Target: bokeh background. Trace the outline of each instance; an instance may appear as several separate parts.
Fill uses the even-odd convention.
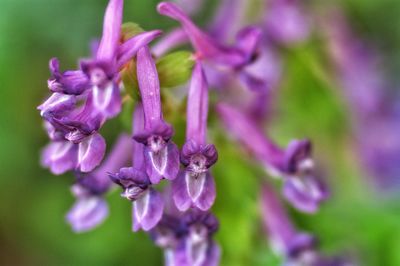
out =
[[[162,253],[144,233],[132,234],[131,229],[130,203],[121,199],[118,192],[114,191],[107,196],[110,203],[111,215],[102,226],[89,233],[74,234],[64,220],[65,213],[74,202],[68,188],[73,182],[73,175],[54,176],[39,166],[40,150],[48,140],[36,107],[47,96],[48,60],[54,56],[58,56],[64,69],[76,67],[77,59],[89,54],[88,43],[100,34],[106,0],[0,0],[0,265],[162,265]],[[289,210],[299,229],[316,233],[321,242],[321,250],[326,254],[344,254],[354,257],[363,265],[400,265],[400,186],[394,182],[391,190],[376,188],[373,178],[360,164],[352,144],[350,109],[341,95],[337,84],[327,79],[323,53],[318,43],[311,41],[284,52],[284,77],[276,104],[278,117],[269,125],[270,134],[284,146],[290,138],[310,137],[314,143],[317,160],[332,188],[332,197],[316,215],[305,215]],[[279,265],[279,259],[271,252],[259,219],[257,200],[259,181],[264,175],[229,141],[221,137],[218,145],[221,160],[214,168],[218,191],[217,201],[214,210],[222,226],[216,237],[223,249],[222,265]],[[343,8],[357,34],[377,48],[384,58],[384,71],[392,90],[399,89],[400,78],[400,0],[337,0],[329,3]],[[124,21],[138,22],[144,29],[167,29],[176,24],[158,15],[155,10],[157,0],[126,0]],[[210,17],[217,1],[207,1],[206,8],[196,18],[202,25]],[[104,128],[103,134],[110,139],[122,128],[117,121],[113,121]],[[321,5],[323,1],[310,1],[309,5]]]

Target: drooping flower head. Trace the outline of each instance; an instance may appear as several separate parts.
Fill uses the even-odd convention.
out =
[[[151,229],[160,221],[163,212],[164,204],[160,193],[151,187],[152,184],[146,172],[144,156],[144,144],[134,141],[133,150],[133,166],[129,167],[121,168],[118,173],[110,175],[111,180],[120,186],[123,190],[122,196],[133,202],[133,208],[132,212],[133,220],[133,231],[137,231],[140,229],[147,231]],[[136,107],[133,118],[133,134],[140,132],[144,129],[144,118],[142,106],[143,105],[139,104]]]
[[[143,105],[144,115],[144,129],[133,136],[135,140],[145,145],[145,153],[147,172],[152,183],[157,184],[163,177],[167,179],[174,180],[179,170],[179,151],[176,145],[172,142],[173,128],[163,120],[161,105],[160,91],[160,87],[157,70],[155,64],[148,47],[142,47],[137,54],[137,72],[139,87]]]
[[[349,266],[353,265],[349,260],[342,257],[325,257],[318,252],[318,242],[316,238],[310,234],[299,232],[294,226],[275,192],[269,184],[264,183],[261,188],[260,203],[261,214],[265,229],[267,231],[269,241],[275,253],[284,258],[284,265],[293,266],[303,265],[312,266]]]
[[[111,183],[107,175],[111,171],[115,171],[124,165],[129,159],[131,155],[131,144],[132,140],[128,136],[124,134],[120,136],[112,150],[103,164],[93,172],[88,174],[77,173],[77,182],[72,187],[72,192],[77,199],[77,201],[68,213],[66,218],[74,231],[78,232],[82,232],[90,230],[102,223],[108,214],[108,209],[106,201],[103,199],[103,195],[110,189]]]
[[[245,114],[226,104],[218,104],[217,111],[222,121],[230,133],[244,145],[253,155],[256,159],[262,163],[270,175],[283,177],[284,187],[283,192],[288,201],[301,211],[312,213],[317,211],[321,201],[325,200],[328,195],[326,188],[323,184],[314,174],[314,164],[311,155],[311,143],[307,140],[300,141],[296,140],[291,142],[288,146],[286,150],[281,149],[265,136],[262,129],[249,117]]]
[[[204,211],[208,210],[214,202],[216,194],[214,180],[210,173],[209,168],[217,161],[218,155],[215,146],[206,143],[207,129],[208,99],[208,88],[206,79],[200,62],[197,62],[194,68],[188,95],[187,114],[186,141],[181,152],[181,162],[186,168],[180,172],[178,178],[173,182],[174,200],[178,210],[185,211],[191,207],[196,207]]]

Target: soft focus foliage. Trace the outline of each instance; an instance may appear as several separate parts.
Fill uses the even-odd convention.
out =
[[[52,0],[32,0],[28,1],[0,0],[0,217],[0,265],[162,265],[162,252],[152,244],[150,238],[142,232],[131,234],[131,203],[120,200],[119,191],[111,191],[107,196],[111,215],[100,228],[88,233],[74,234],[64,221],[65,212],[74,201],[67,188],[73,181],[71,174],[55,176],[39,166],[39,149],[48,141],[40,126],[41,120],[35,108],[45,95],[48,59],[57,54],[67,69],[75,66],[77,57],[89,54],[88,42],[100,35],[103,11],[107,1]],[[400,222],[399,185],[390,192],[377,190],[371,178],[360,166],[358,158],[352,149],[350,110],[331,74],[322,41],[314,36],[310,41],[292,48],[282,48],[284,75],[277,101],[273,103],[273,115],[269,125],[269,132],[281,145],[286,145],[290,139],[307,137],[313,140],[316,161],[324,167],[324,174],[332,188],[332,199],[324,203],[319,213],[310,216],[295,212],[291,213],[299,228],[314,233],[319,237],[323,251],[327,254],[345,254],[359,259],[361,265],[400,265]],[[215,237],[223,249],[221,265],[279,265],[279,259],[271,252],[259,218],[257,194],[259,190],[259,179],[264,177],[262,170],[231,141],[222,135],[221,127],[215,117],[210,117],[210,134],[217,144],[220,160],[213,169],[218,195],[213,210],[222,225]],[[400,14],[400,2],[396,0],[344,0],[329,2],[343,7],[358,34],[377,48],[383,55],[386,74],[393,91],[398,90],[400,81],[400,25],[397,21]],[[139,23],[143,29],[166,28],[176,24],[156,13],[157,0],[125,0],[125,20]],[[107,139],[113,139],[123,126],[117,118],[105,125],[101,133]],[[209,0],[204,11],[196,17],[202,26],[211,15],[216,1]],[[183,73],[179,80],[165,80],[166,84],[174,85],[187,79],[190,73]],[[308,5],[317,10],[323,5],[320,1],[309,1]],[[169,110],[165,107],[172,117],[179,115],[179,110]],[[175,128],[176,132],[184,132],[185,125],[181,122],[181,128]],[[257,7],[260,1],[254,0],[252,4]],[[192,63],[185,59],[189,67]]]

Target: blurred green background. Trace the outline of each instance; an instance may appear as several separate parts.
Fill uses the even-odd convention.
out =
[[[46,81],[49,75],[48,60],[55,56],[59,57],[63,69],[75,68],[78,58],[89,54],[88,42],[101,34],[102,17],[107,0],[0,0],[0,265],[162,265],[162,252],[153,246],[148,236],[143,233],[133,234],[131,230],[130,203],[121,199],[117,191],[108,195],[111,213],[104,225],[89,233],[73,234],[63,218],[74,201],[68,188],[73,181],[72,175],[54,176],[39,166],[40,149],[48,142],[36,107],[47,95]],[[368,178],[359,166],[352,150],[347,108],[344,100],[339,97],[335,85],[328,82],[322,67],[323,57],[317,43],[311,42],[284,52],[284,81],[277,102],[279,116],[270,127],[271,134],[284,146],[290,138],[310,137],[315,143],[317,162],[323,166],[333,191],[332,199],[323,206],[320,213],[310,216],[290,211],[299,228],[316,234],[320,239],[323,252],[327,254],[348,254],[359,259],[361,265],[400,265],[400,205],[397,196],[378,192],[367,182]],[[222,265],[278,265],[279,261],[271,252],[260,224],[257,203],[258,183],[263,174],[242,155],[230,141],[217,132],[220,161],[213,170],[219,192],[214,210],[221,223],[221,229],[216,236],[223,249]],[[386,72],[394,85],[399,80],[400,62],[400,0],[346,0],[331,3],[342,5],[360,35],[380,49],[385,57]],[[147,30],[155,28],[167,29],[175,24],[155,12],[156,0],[126,0],[124,21],[135,21]],[[107,125],[103,132],[106,137],[112,138],[121,128],[116,120]],[[203,23],[211,13],[204,11],[198,18]],[[209,11],[217,1],[207,1]]]

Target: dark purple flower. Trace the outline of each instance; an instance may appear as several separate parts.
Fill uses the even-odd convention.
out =
[[[108,206],[103,196],[109,189],[111,185],[111,182],[107,176],[108,172],[115,171],[127,162],[130,156],[131,150],[131,144],[132,140],[126,135],[121,135],[112,150],[103,164],[94,172],[87,174],[78,173],[77,183],[72,186],[72,192],[77,200],[74,205],[68,213],[66,217],[73,230],[77,232],[84,232],[92,229],[104,221],[108,214]]]
[[[137,231],[142,228],[143,230],[147,231],[153,228],[160,220],[163,213],[164,203],[160,193],[151,187],[151,182],[146,172],[146,169],[144,157],[144,144],[134,141],[133,150],[133,167],[121,168],[118,173],[110,175],[111,180],[120,186],[123,190],[122,196],[133,202],[133,231]],[[144,129],[144,117],[142,105],[139,103],[136,107],[133,118],[133,134],[140,132]]]
[[[311,24],[307,16],[302,8],[299,0],[268,0],[265,18],[265,27],[267,36],[280,44],[288,45],[304,41],[309,36]]]
[[[214,145],[206,144],[208,104],[208,88],[206,79],[203,72],[201,64],[197,62],[194,68],[188,95],[187,114],[186,141],[182,149],[181,156],[181,162],[186,168],[179,173],[177,178],[173,183],[173,197],[177,208],[181,211],[185,211],[191,207],[196,207],[204,211],[208,210],[212,205],[216,196],[214,180],[210,173],[209,168],[217,161],[218,155],[217,151]]]
[[[217,266],[220,258],[220,250],[218,245],[212,240],[212,236],[218,228],[218,222],[214,216],[210,213],[192,210],[178,217],[169,215],[165,215],[157,227],[152,232],[152,237],[156,244],[164,249],[165,259],[166,265],[193,266]]]
[[[171,140],[173,133],[172,127],[163,120],[162,114],[160,94],[160,86],[157,72],[154,61],[151,55],[148,47],[142,47],[137,54],[137,72],[138,80],[143,106],[145,123],[144,124],[144,129],[140,132],[135,133],[134,138],[137,141],[145,144],[145,154],[147,173],[152,183],[157,184],[163,177],[170,180],[176,179],[179,169],[179,151],[177,147]]]
[[[288,146],[286,150],[281,149],[265,136],[262,129],[249,117],[245,114],[226,104],[219,104],[217,111],[222,121],[230,133],[244,145],[253,155],[257,160],[263,163],[268,173],[273,176],[279,176],[283,178],[284,185],[283,192],[287,200],[296,208],[304,212],[313,213],[317,211],[320,203],[328,197],[328,191],[324,184],[314,174],[314,163],[311,157],[311,143],[307,140],[300,141],[296,140],[291,142]]]
[[[259,29],[254,27],[250,27],[243,30],[238,34],[238,39],[235,47],[226,47],[217,42],[196,26],[184,12],[183,10],[173,3],[169,2],[161,2],[157,8],[160,14],[167,16],[180,22],[196,51],[199,59],[205,59],[213,62],[217,64],[224,65],[230,67],[239,67],[245,65],[251,60],[257,45],[261,33]]]

